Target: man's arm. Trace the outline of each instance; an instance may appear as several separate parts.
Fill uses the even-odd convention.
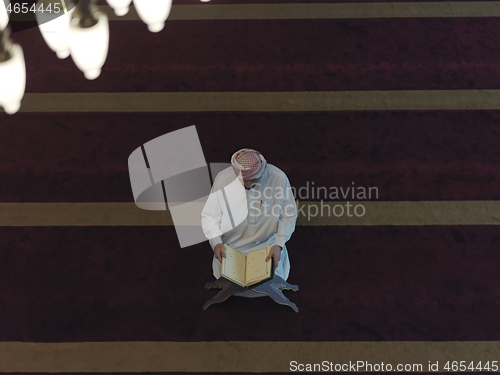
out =
[[[275,245],[279,245],[282,249],[284,245],[290,238],[295,229],[295,226],[297,218],[297,209],[296,204],[290,184],[287,178],[284,189],[286,193],[284,198],[282,207],[279,219],[278,229],[276,235]]]
[[[201,222],[202,229],[205,235],[209,241],[212,248],[214,249],[216,245],[222,243],[222,237],[221,225],[223,212],[221,206],[219,199],[219,192],[215,188],[215,183],[214,185],[201,214],[202,217]]]
[[[208,238],[211,246],[214,251],[214,255],[221,263],[223,256],[225,259],[225,254],[221,236],[222,236],[221,225],[223,212],[220,205],[220,201],[217,192],[214,193],[215,188],[213,188],[202,211],[202,228],[206,237]]]
[[[286,192],[281,211],[279,220],[278,229],[276,235],[275,243],[271,249],[266,261],[268,261],[272,258],[274,258],[274,267],[276,268],[281,257],[281,251],[284,245],[290,238],[294,230],[297,217],[297,207],[289,181],[287,178],[284,188]]]

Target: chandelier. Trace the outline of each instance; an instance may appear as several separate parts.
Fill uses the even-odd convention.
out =
[[[4,0],[0,0],[0,106],[9,114],[15,114],[20,108],[26,85],[26,70],[23,49],[10,38],[9,20],[11,15],[25,13],[35,14],[39,29],[49,48],[55,52],[61,60],[71,56],[76,66],[83,72],[85,77],[90,80],[96,79],[100,74],[107,57],[109,44],[109,22],[107,16],[98,10],[95,4],[96,0],[39,0],[35,3]],[[163,29],[172,7],[172,0],[106,0],[118,17],[126,15],[132,2],[140,18],[147,26],[150,31],[156,33]],[[199,0],[205,2],[211,0]]]

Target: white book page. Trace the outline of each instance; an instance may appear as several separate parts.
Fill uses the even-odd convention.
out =
[[[248,264],[246,283],[249,284],[259,281],[269,276],[270,276],[271,264],[271,259],[267,263],[265,260],[270,252],[270,246],[264,248],[250,252],[247,256],[247,266]]]
[[[245,255],[239,251],[230,247],[226,245],[225,248],[226,257],[223,258],[222,267],[222,275],[235,282],[240,285],[244,284],[245,276]]]

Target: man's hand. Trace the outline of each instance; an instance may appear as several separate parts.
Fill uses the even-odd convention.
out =
[[[281,252],[282,248],[278,245],[274,245],[270,250],[269,254],[265,261],[268,262],[272,257],[274,260],[274,269],[276,269],[281,256]]]
[[[222,264],[222,257],[226,257],[224,250],[224,246],[221,242],[214,247],[214,255]]]

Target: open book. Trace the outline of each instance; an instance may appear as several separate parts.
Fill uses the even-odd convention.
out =
[[[274,275],[273,259],[267,262],[265,260],[269,253],[272,246],[269,246],[251,251],[246,255],[238,250],[224,244],[224,246],[226,257],[222,259],[222,277],[223,277],[243,287],[247,287],[265,280],[272,279]]]

